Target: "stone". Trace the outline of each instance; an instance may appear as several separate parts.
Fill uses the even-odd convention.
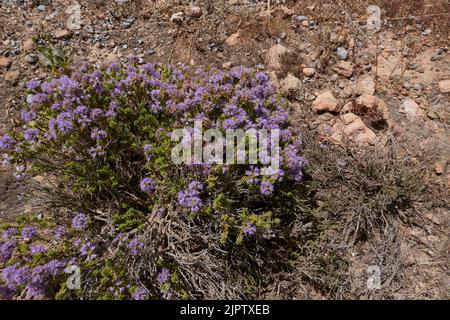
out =
[[[341,60],[346,60],[348,56],[348,51],[344,48],[342,47],[338,47],[337,50],[337,54]]]
[[[365,76],[357,81],[355,88],[355,94],[360,95],[366,94],[370,95],[374,95],[375,91],[375,83],[373,77],[369,76]]]
[[[22,45],[24,51],[27,52],[34,50],[35,46],[35,43],[33,39],[31,38],[30,38],[25,41],[24,40],[23,47]]]
[[[175,23],[179,23],[183,22],[184,18],[184,16],[183,12],[179,12],[172,14],[172,16],[170,17],[170,21]]]
[[[371,109],[372,108],[376,108],[382,112],[384,120],[388,120],[390,117],[390,112],[388,107],[385,102],[377,97],[372,95],[364,94],[357,98],[356,103],[357,105],[361,105],[366,107],[367,108]]]
[[[287,48],[280,44],[277,44],[273,46],[268,50],[266,58],[269,68],[277,70],[281,68],[281,57],[287,52]]]
[[[333,132],[331,139],[339,143],[343,141],[345,138],[359,145],[363,145],[374,144],[377,138],[374,132],[366,126],[359,116],[352,113],[349,113],[342,116],[340,120],[335,123],[332,128]]]
[[[429,29],[424,30],[421,34],[424,36],[429,36],[427,35],[431,34],[432,30],[428,28]]]
[[[331,112],[338,112],[339,110],[339,101],[335,98],[330,90],[325,90],[325,91],[318,95],[317,97],[313,103],[313,107],[316,112],[328,111]]]
[[[29,54],[24,57],[24,60],[26,63],[33,64],[37,63],[39,59],[37,55],[35,54]]]
[[[439,89],[441,93],[450,93],[450,79],[448,80],[444,80],[439,82]]]
[[[408,90],[412,88],[412,87],[411,83],[407,82],[404,82],[402,86],[404,88]]]
[[[421,83],[417,83],[413,85],[413,88],[418,91],[423,90],[425,86]]]
[[[282,80],[280,84],[281,86],[282,91],[286,93],[298,91],[301,85],[301,81],[296,77],[293,74],[289,73],[286,77],[286,78]]]
[[[335,116],[334,114],[327,112],[320,114],[317,119],[321,122],[329,122],[334,120]]]
[[[343,76],[349,78],[352,76],[353,72],[353,64],[347,61],[341,61],[337,63],[337,64],[333,66],[333,70],[338,73],[338,74]]]
[[[312,77],[315,73],[315,69],[313,68],[303,68],[302,71],[304,75],[308,77]]]
[[[344,86],[343,93],[344,97],[349,97],[353,95],[354,91],[354,87],[353,85],[349,85],[345,87]]]
[[[441,175],[445,173],[447,164],[447,161],[440,161],[436,163],[435,164],[435,171],[437,175]]]
[[[371,129],[366,126],[360,117],[352,113],[348,113],[343,116],[343,122],[345,126],[342,131],[344,135],[354,142],[360,145],[373,144],[376,139],[376,135]]]
[[[355,121],[358,117],[359,118],[356,114],[351,113],[347,113],[347,114],[342,115],[341,119],[345,125],[348,125]]]
[[[232,62],[226,62],[222,64],[222,67],[225,69],[230,69],[232,66]]]
[[[282,11],[284,15],[284,17],[288,17],[293,15],[294,13],[294,11],[293,10],[289,8],[284,5],[282,5],[278,8]]]
[[[134,19],[130,18],[132,19],[127,19],[122,22],[122,26],[124,29],[128,29],[131,28],[132,24],[134,23]]]
[[[436,120],[438,117],[437,113],[433,111],[429,111],[427,114],[428,118],[432,120]]]
[[[412,118],[416,118],[419,114],[420,109],[418,104],[412,99],[407,99],[402,102],[402,103],[399,111],[407,115],[407,117]]]
[[[187,11],[187,16],[194,18],[198,18],[202,16],[202,11],[200,7],[196,6],[190,6],[188,10]]]
[[[307,27],[309,27],[309,22],[306,20],[304,20],[301,22],[302,26]]]
[[[4,57],[0,57],[0,67],[4,68],[8,68],[10,66],[12,62],[10,58]]]
[[[303,15],[298,15],[300,16],[296,16],[295,19],[299,21],[306,21],[307,19],[307,17]]]
[[[225,41],[226,44],[230,46],[233,46],[239,43],[240,32],[236,32],[229,36]]]
[[[6,73],[4,77],[5,79],[5,81],[15,84],[17,83],[20,77],[20,72],[16,70],[17,71],[10,71]]]
[[[352,111],[353,107],[353,103],[351,102],[347,102],[341,110],[342,113],[344,113]]]
[[[46,6],[41,4],[42,5],[37,6],[37,10],[41,12],[47,11],[46,10]]]
[[[270,70],[268,74],[270,81],[270,83],[275,90],[279,90],[281,85],[276,73],[277,72],[271,71]]]
[[[59,40],[66,39],[70,36],[70,32],[67,30],[62,29],[60,30],[56,30],[53,35],[54,38]]]

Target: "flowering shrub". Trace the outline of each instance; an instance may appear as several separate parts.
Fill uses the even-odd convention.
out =
[[[84,67],[48,82],[29,81],[27,106],[21,113],[23,124],[21,130],[0,136],[0,149],[4,163],[12,167],[18,179],[38,177],[45,180],[36,196],[52,215],[41,221],[31,221],[33,225],[20,224],[21,234],[6,229],[1,243],[0,262],[3,266],[1,294],[10,296],[123,299],[210,297],[225,291],[225,297],[243,296],[248,288],[236,289],[237,277],[226,272],[232,269],[239,270],[251,277],[258,267],[264,268],[271,260],[262,256],[270,254],[288,238],[294,221],[301,218],[303,196],[301,186],[306,159],[301,155],[301,140],[297,131],[290,125],[286,101],[274,92],[265,73],[241,67],[225,72],[213,69],[201,70],[189,75],[176,67],[150,64],[139,67],[131,63],[123,66],[111,65],[106,71]],[[171,159],[172,142],[170,133],[177,128],[192,127],[195,120],[202,120],[204,129],[280,129],[281,167],[270,176],[259,175],[263,165],[187,164],[174,164]],[[70,291],[61,276],[64,267],[75,264],[81,268],[83,276],[80,290]]]

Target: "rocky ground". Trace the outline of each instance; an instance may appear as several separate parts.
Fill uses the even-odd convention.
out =
[[[371,145],[382,146],[394,138],[401,157],[422,163],[427,182],[434,190],[440,205],[430,203],[417,205],[421,223],[406,223],[398,227],[395,239],[380,238],[373,241],[353,245],[348,249],[351,281],[356,298],[448,298],[449,278],[449,225],[448,192],[450,185],[450,172],[447,167],[450,151],[448,135],[450,90],[449,22],[450,2],[443,0],[411,1],[411,6],[403,8],[400,1],[372,1],[382,7],[382,25],[379,31],[366,27],[371,15],[365,1],[353,1],[350,7],[346,1],[288,1],[284,4],[272,4],[268,11],[267,1],[236,0],[200,1],[130,1],[2,0],[0,6],[0,134],[17,124],[18,113],[24,100],[23,86],[29,79],[43,79],[49,77],[55,64],[72,63],[76,65],[87,62],[102,65],[136,55],[142,63],[152,61],[186,65],[190,69],[212,65],[227,69],[235,65],[246,65],[267,71],[278,88],[291,98],[293,115],[306,130],[317,133],[325,143],[340,144],[352,143],[364,148]],[[366,266],[381,259],[384,265],[391,267],[390,278],[385,280],[385,294],[362,291],[366,280]],[[0,214],[5,217],[17,211],[18,190],[10,190],[10,180],[5,168],[0,174]],[[289,297],[289,284],[281,281],[278,287],[261,296],[270,298]],[[328,298],[312,290],[302,292],[294,290],[290,297]],[[80,28],[72,26],[74,11],[67,8],[79,4],[81,21]]]

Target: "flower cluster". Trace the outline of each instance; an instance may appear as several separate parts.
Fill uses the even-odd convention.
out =
[[[8,289],[15,292],[19,286],[25,286],[25,293],[30,297],[41,297],[45,295],[45,293],[49,286],[49,282],[51,278],[63,273],[66,265],[66,262],[62,260],[50,260],[48,263],[34,267],[19,267],[17,264],[4,268],[2,273],[2,277],[5,282]]]
[[[197,212],[201,209],[203,205],[202,201],[200,197],[200,193],[203,188],[203,185],[198,181],[194,181],[189,184],[189,185],[187,189],[178,193],[178,201],[180,205],[186,208],[192,212]]]
[[[151,193],[155,191],[156,185],[153,179],[146,177],[148,178],[144,178],[140,183],[140,190],[146,193]]]
[[[62,199],[76,199],[69,204],[75,214],[65,218],[65,224],[57,223],[50,232],[39,232],[34,225],[4,230],[0,250],[0,264],[5,264],[0,290],[5,295],[19,294],[24,289],[30,296],[43,295],[47,284],[62,271],[63,261],[51,259],[39,265],[30,263],[54,256],[54,247],[41,244],[41,237],[51,235],[52,246],[56,244],[71,254],[62,255],[66,264],[73,259],[97,273],[91,279],[99,279],[103,292],[96,297],[123,298],[181,297],[174,282],[176,278],[176,261],[163,250],[155,249],[168,242],[154,237],[164,233],[155,230],[177,230],[176,223],[169,228],[164,226],[174,218],[200,229],[204,234],[215,233],[219,242],[213,247],[228,246],[252,247],[252,243],[275,241],[292,223],[298,209],[295,186],[302,182],[307,161],[302,155],[302,145],[297,128],[291,125],[286,100],[272,88],[267,74],[245,67],[237,67],[226,72],[213,68],[199,69],[191,73],[181,68],[159,64],[129,65],[112,65],[105,70],[85,66],[47,82],[31,81],[27,83],[26,105],[21,112],[22,126],[16,131],[0,136],[0,151],[2,163],[10,165],[18,178],[23,179],[37,175],[57,177],[65,188],[60,191]],[[216,163],[174,164],[171,157],[174,146],[170,133],[177,128],[191,128],[200,119],[204,125],[202,130],[216,129],[224,133],[229,129],[280,130],[280,167],[269,175],[261,175],[266,166],[259,164],[224,165]],[[125,264],[144,259],[144,252],[154,250],[159,256],[150,258],[160,263],[168,260],[170,264],[151,275],[143,272],[139,283],[135,283],[136,274],[130,274]],[[27,246],[27,258],[15,265],[16,239],[20,235]],[[177,242],[185,237],[175,236]],[[115,279],[126,279],[119,284]]]

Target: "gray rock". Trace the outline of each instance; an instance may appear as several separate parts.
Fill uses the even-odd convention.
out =
[[[338,47],[337,50],[337,54],[341,60],[346,60],[348,56],[348,51],[344,48],[342,47]]]
[[[409,90],[410,88],[411,90],[412,85],[408,82],[404,82],[406,83],[403,83],[402,87]]]
[[[441,48],[439,48],[435,50],[434,53],[436,55],[442,55],[443,53],[443,49]]]
[[[129,18],[122,22],[122,27],[125,29],[129,29],[132,25],[133,24],[135,19],[131,18]]]
[[[58,16],[58,12],[56,11],[46,16],[45,19],[47,21],[53,20],[54,18]]]
[[[302,15],[298,15],[300,16],[296,16],[295,19],[299,21],[306,21],[307,19],[307,17]]]
[[[42,12],[46,11],[46,6],[44,5],[39,5],[37,8],[38,11]]]
[[[184,16],[183,12],[179,12],[172,14],[172,15],[170,19],[171,22],[179,23],[183,22],[184,18]]]
[[[26,55],[24,59],[26,63],[33,64],[37,63],[39,59],[37,55],[35,54],[29,54],[27,55]]]
[[[420,67],[419,66],[417,63],[411,62],[410,62],[408,66],[408,67],[410,70],[414,70]]]
[[[443,53],[443,50],[440,48],[439,48],[435,50],[431,58],[430,59],[431,61],[435,61],[440,59]]]
[[[424,30],[421,34],[424,36],[429,36],[427,35],[431,34],[432,30],[431,29],[428,29]]]
[[[415,90],[423,90],[425,86],[421,83],[415,83],[417,84],[413,84],[415,85],[413,86]]]
[[[287,38],[287,33],[285,32],[281,32],[278,36],[279,38],[283,40],[283,39]]]

